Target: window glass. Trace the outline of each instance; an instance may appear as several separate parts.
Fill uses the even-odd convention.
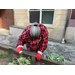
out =
[[[45,24],[52,24],[53,23],[53,19],[54,11],[42,11],[42,23]]]
[[[47,11],[47,10],[50,11],[54,11],[54,9],[42,9],[43,12],[44,10]]]
[[[30,17],[29,15],[30,19],[30,23],[36,22],[44,24],[47,24],[50,25],[48,24],[52,25],[53,23],[54,11],[54,9],[41,9],[43,10],[39,9],[29,9],[29,13]]]
[[[39,23],[39,19],[40,11],[30,11],[30,23],[37,22]]]

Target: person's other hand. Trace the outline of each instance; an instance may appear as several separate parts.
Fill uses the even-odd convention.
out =
[[[37,60],[41,60],[42,56],[43,53],[40,51],[39,50],[36,56]]]
[[[16,51],[18,54],[22,54],[22,47],[18,47],[16,50]]]

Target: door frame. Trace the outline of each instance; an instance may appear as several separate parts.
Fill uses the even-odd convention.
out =
[[[71,19],[72,13],[72,11],[73,9],[69,9],[68,21],[67,26],[68,27],[75,27],[74,23],[75,25],[75,19]],[[74,10],[75,10],[75,9],[74,9]]]
[[[68,17],[67,28],[69,26],[69,22],[72,12],[72,11],[73,10],[69,9],[69,13]]]

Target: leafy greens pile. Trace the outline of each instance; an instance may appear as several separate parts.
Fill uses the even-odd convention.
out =
[[[52,54],[46,53],[48,54],[44,54],[44,58],[47,58],[49,61],[49,59],[53,60],[57,60],[58,62],[62,62],[63,63],[67,61],[63,56],[59,56],[59,54],[51,53]]]
[[[27,60],[25,57],[19,56],[21,57],[17,58],[16,57],[12,59],[13,60],[6,65],[29,65],[30,64],[30,60],[31,60],[29,56]]]

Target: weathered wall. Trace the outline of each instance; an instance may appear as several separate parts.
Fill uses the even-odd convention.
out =
[[[49,39],[53,39],[59,41],[62,39],[63,32],[66,20],[67,14],[67,9],[55,9],[54,17],[54,21],[53,26],[51,26],[47,25],[49,26],[45,25],[47,27],[49,34]],[[27,9],[14,9],[14,21],[16,26],[25,27],[29,25],[30,24],[29,21],[29,10]],[[74,36],[75,32],[74,34],[75,31],[75,28],[71,27],[67,27],[65,38],[67,41],[71,42],[75,40]]]
[[[28,10],[29,9],[14,9],[14,19],[15,25],[20,26],[27,26],[29,23],[29,18],[28,13],[29,15]]]
[[[53,29],[48,29],[49,31],[49,36],[51,39],[60,40],[62,39],[64,28],[66,21],[67,13],[67,9],[56,9],[55,11],[55,15],[54,20]],[[75,28],[73,27],[67,27],[65,36],[65,40],[68,42],[74,43],[75,39]]]
[[[53,29],[49,29],[49,32],[50,38],[57,40],[61,40],[63,34],[63,30],[65,25],[67,13],[67,9],[56,9],[55,12],[54,20]]]
[[[66,41],[71,43],[75,43],[75,27],[67,27],[65,38]]]

